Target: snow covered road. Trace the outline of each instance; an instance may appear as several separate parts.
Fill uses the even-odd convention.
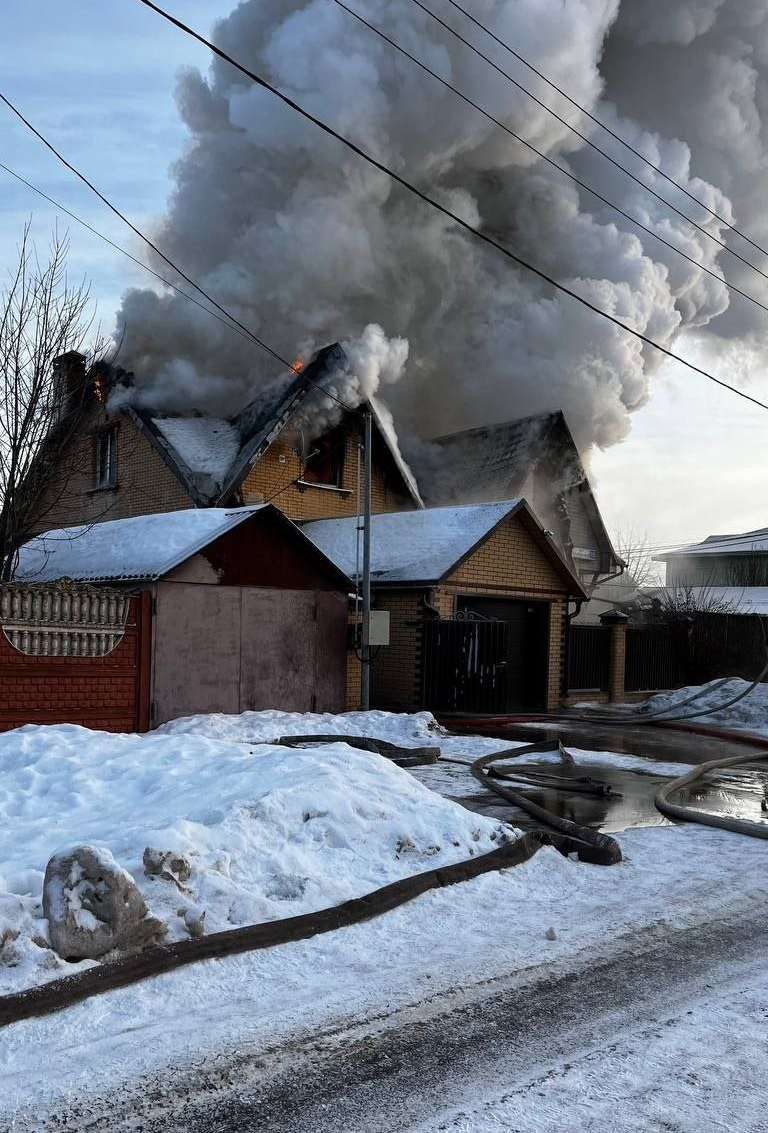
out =
[[[483,956],[477,954],[477,982],[365,1020],[342,1022],[299,1040],[196,1062],[175,1077],[147,1080],[142,1096],[122,1095],[107,1108],[79,1105],[56,1129],[98,1129],[104,1133],[140,1128],[146,1133],[251,1133],[268,1128],[271,1133],[326,1133],[330,1129],[356,1133],[494,1133],[501,1129],[524,1133],[554,1133],[564,1128],[634,1133],[651,1130],[693,1133],[726,1128],[752,1133],[765,1131],[763,1067],[768,1039],[767,977],[764,968],[768,913],[764,909],[680,931],[659,926],[615,941],[609,958],[592,947],[558,964],[545,964],[512,975],[483,980]]]

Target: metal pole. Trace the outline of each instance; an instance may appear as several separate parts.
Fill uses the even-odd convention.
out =
[[[372,416],[369,409],[364,414],[365,431],[364,442],[363,526],[362,612],[361,669],[361,710],[368,710],[370,706],[370,621],[371,599],[371,502],[372,480]]]

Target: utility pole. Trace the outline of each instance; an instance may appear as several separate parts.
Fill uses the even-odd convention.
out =
[[[361,651],[361,690],[360,703],[362,711],[370,708],[370,637],[371,587],[371,503],[372,481],[372,415],[369,407],[364,412],[364,473],[363,496],[363,558],[362,581],[362,628]]]

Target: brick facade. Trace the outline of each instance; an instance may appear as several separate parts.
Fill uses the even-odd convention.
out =
[[[125,415],[107,415],[104,406],[94,403],[86,423],[52,473],[38,507],[31,534],[71,526],[193,507],[193,501],[152,444]],[[353,515],[357,513],[357,432],[353,420],[348,422],[340,489],[317,485],[297,486],[294,482],[302,477],[302,466],[289,430],[280,435],[242,480],[239,503],[250,504],[270,500],[293,520]],[[390,454],[378,436],[374,441],[372,500],[373,512],[411,509],[415,505],[406,491]],[[117,428],[117,480],[115,488],[96,489],[95,451],[98,434],[111,427]]]
[[[354,423],[348,420],[339,488],[294,483],[302,478],[302,463],[289,432],[283,433],[267,450],[262,458],[248,472],[241,485],[242,503],[247,504],[270,500],[292,519],[307,520],[355,515],[358,507],[357,485],[358,440]],[[414,508],[413,500],[405,492],[390,455],[376,437],[373,450],[372,507],[374,513]]]
[[[95,405],[82,430],[53,471],[39,503],[32,533],[65,527],[193,507],[192,500],[153,446],[124,415],[107,415],[103,406]],[[95,446],[98,433],[113,425],[117,430],[117,480],[115,488],[95,489]]]

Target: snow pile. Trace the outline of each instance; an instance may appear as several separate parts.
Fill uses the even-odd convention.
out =
[[[342,743],[296,750],[256,742],[234,742],[236,718],[214,717],[198,721],[200,734],[193,734],[192,721],[183,721],[147,736],[95,732],[73,725],[27,726],[0,737],[0,994],[77,970],[80,965],[65,964],[49,949],[41,899],[44,868],[53,851],[86,842],[105,848],[136,881],[151,911],[169,925],[169,940],[185,938],[204,911],[206,933],[317,910],[369,892],[396,879],[494,849],[508,836],[497,822],[471,813],[428,790],[407,773],[377,755],[357,751]],[[311,730],[310,718],[279,713],[253,713],[240,718],[253,737]],[[190,869],[146,876],[143,858],[146,847],[184,858]],[[429,730],[429,715],[389,720],[389,736],[401,731],[415,739]],[[338,718],[317,716],[325,732],[341,726]]]
[[[248,711],[241,714],[212,713],[179,718],[159,726],[152,735],[193,735],[245,743],[271,743],[283,736],[300,735],[342,734],[377,738],[405,746],[435,744],[438,736],[441,744],[447,734],[430,712],[396,713],[378,710],[351,712],[340,715],[329,713],[299,713],[274,710]]]
[[[690,704],[680,709],[681,715],[701,711],[702,715],[695,718],[694,723],[710,723],[723,727],[749,731],[768,736],[768,685],[759,684],[741,700],[722,711],[718,711],[718,706],[746,691],[751,682],[738,678],[732,678],[723,683],[715,681],[699,686],[690,686],[657,694],[639,705],[628,706],[642,713],[671,712],[683,701],[700,692],[703,694]]]

